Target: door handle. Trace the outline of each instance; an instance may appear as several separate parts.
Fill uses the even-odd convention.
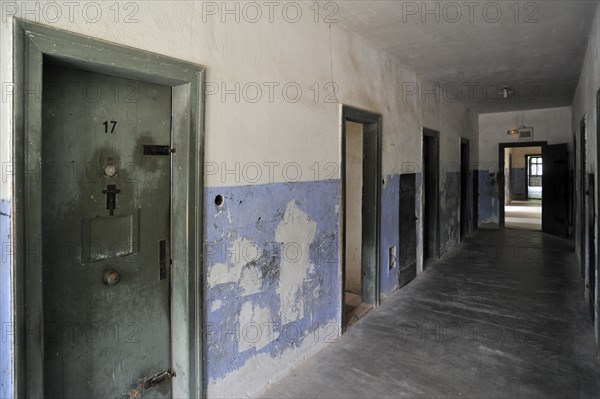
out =
[[[120,273],[114,270],[110,270],[105,273],[104,278],[104,283],[110,286],[114,286],[120,282],[121,277]]]

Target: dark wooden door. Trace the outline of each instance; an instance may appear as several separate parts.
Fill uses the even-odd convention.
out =
[[[406,285],[416,277],[417,252],[416,231],[416,174],[405,174],[400,176],[400,240],[399,263],[400,268],[399,279],[399,287]]]
[[[595,315],[596,294],[595,285],[596,260],[595,245],[595,227],[596,223],[595,190],[595,176],[592,172],[587,175],[587,189],[585,193],[586,205],[586,229],[587,233],[586,260],[586,281],[586,287],[588,291],[587,295],[589,302],[591,317],[593,322]]]
[[[542,156],[543,171],[542,182],[542,231],[563,238],[567,238],[568,198],[568,155],[567,144],[556,144],[543,147]]]

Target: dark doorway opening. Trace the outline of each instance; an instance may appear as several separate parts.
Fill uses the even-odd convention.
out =
[[[585,117],[581,121],[580,125],[579,140],[579,153],[578,162],[579,176],[578,181],[579,209],[579,213],[580,261],[581,275],[585,277],[585,258],[586,236],[585,222],[586,220],[585,198],[586,186],[586,123]]]
[[[399,275],[399,287],[406,285],[416,277],[417,260],[416,223],[416,175],[414,174],[404,174],[400,176],[400,208],[399,212],[400,218],[400,224],[399,228],[400,236],[399,259],[400,272]]]
[[[423,270],[439,256],[439,132],[425,128],[423,130],[423,186],[424,190],[423,227]]]
[[[472,178],[473,186],[473,213],[472,230],[474,231],[478,228],[479,210],[478,212],[479,206],[479,174],[478,176],[479,171],[477,169],[476,173],[473,173],[473,180]]]
[[[543,192],[541,204],[535,212],[536,214],[541,213],[541,231],[563,238],[567,238],[568,226],[568,206],[569,202],[568,195],[569,177],[568,164],[568,151],[567,144],[559,144],[549,145],[545,142],[529,142],[525,143],[499,143],[499,165],[502,178],[499,184],[500,219],[499,223],[501,227],[514,227],[507,225],[507,216],[506,212],[507,198],[514,198],[514,193],[506,192],[510,190],[523,189],[523,184],[518,182],[522,179],[528,180],[527,174],[538,180],[541,174],[542,187],[539,195]],[[509,158],[507,149],[514,149],[520,147],[541,148],[541,162],[539,162],[539,154],[526,154],[525,159],[538,159],[527,166],[522,172],[523,177],[515,180],[515,175],[506,164]],[[522,209],[516,211],[530,213],[529,209]],[[529,202],[538,200],[528,200],[526,206],[533,206]],[[506,177],[511,174],[512,179]],[[530,223],[526,219],[525,224]]]
[[[460,174],[461,172],[460,180],[461,184],[460,189],[461,196],[460,203],[460,234],[461,240],[469,231],[470,210],[469,203],[469,183],[471,180],[469,177],[469,153],[470,149],[469,140],[461,137],[460,146]]]
[[[342,114],[342,246],[342,304],[343,302],[342,325],[344,330],[357,321],[379,303],[379,239],[381,160],[381,116],[373,113],[355,108],[344,106]]]
[[[599,271],[600,273],[597,256],[591,269],[593,272],[590,278],[590,291],[593,298],[591,302],[593,307],[592,311],[594,315],[593,317],[595,326],[596,344],[600,347],[600,307],[598,303],[599,277]],[[600,88],[597,92],[596,101],[596,123],[597,133],[596,137],[600,139]],[[600,227],[596,218],[596,237],[600,237],[598,230]],[[598,156],[600,156],[600,146],[597,145],[597,160],[599,160]],[[598,175],[598,165],[596,162],[596,175]]]
[[[587,206],[586,229],[588,233],[587,238],[586,286],[587,290],[586,295],[589,301],[590,313],[593,322],[595,318],[595,277],[596,271],[595,230],[596,215],[595,196],[595,176],[592,172],[587,175],[587,185],[586,200]]]
[[[544,167],[542,179],[542,183],[544,192],[543,198],[542,221],[542,231],[562,238],[566,238],[568,233],[568,189],[569,182],[568,159],[568,149],[567,144],[556,144],[543,147],[542,160]]]

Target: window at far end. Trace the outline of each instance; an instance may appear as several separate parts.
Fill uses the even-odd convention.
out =
[[[533,156],[529,158],[529,176],[532,177],[541,177],[543,172],[542,156]]]

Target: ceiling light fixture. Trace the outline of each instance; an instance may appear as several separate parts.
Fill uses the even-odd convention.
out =
[[[521,131],[525,131],[530,132],[531,135],[533,132],[533,128],[531,128],[527,127],[524,123],[524,114],[522,111],[521,116],[521,125],[519,125],[518,120],[519,122],[518,113],[516,115],[516,122],[515,126],[519,126],[518,127],[509,129],[507,132],[508,135],[516,135],[521,133]]]
[[[499,89],[498,95],[505,99],[506,99],[511,95],[514,93],[514,89],[513,89],[510,87],[505,87],[500,90]]]

